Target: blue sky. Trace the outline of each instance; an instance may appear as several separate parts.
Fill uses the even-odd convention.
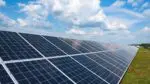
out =
[[[139,43],[143,43],[150,42],[150,0],[0,0],[0,30],[14,31],[18,32],[22,32],[48,35],[65,37],[70,38],[82,39],[87,40],[93,40],[103,42],[111,42],[123,44]]]

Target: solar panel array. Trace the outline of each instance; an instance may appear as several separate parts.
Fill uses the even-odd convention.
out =
[[[33,83],[40,84],[118,84],[121,80],[123,76],[134,57],[137,51],[137,48],[128,46],[123,48],[121,47],[112,49],[108,48],[100,43],[92,41],[79,40],[56,37],[47,36],[30,34],[11,32],[4,31],[0,31],[0,84],[30,84],[28,83],[35,84]]]

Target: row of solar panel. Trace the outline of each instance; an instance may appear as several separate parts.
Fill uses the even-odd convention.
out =
[[[106,50],[103,46],[95,42],[87,41],[82,41],[74,40],[52,37],[47,36],[43,37],[39,35],[23,34],[20,35],[24,36],[22,37],[28,40],[29,42],[30,43],[37,49],[47,57],[52,56],[57,56],[66,55],[65,53],[60,50],[61,49],[67,53],[68,54],[75,54],[84,53],[95,52],[99,51]],[[37,58],[41,57],[35,50],[18,35],[16,34],[18,33],[11,32],[7,32],[3,31],[3,33],[1,30],[0,35],[0,57],[5,61],[21,59]],[[57,47],[53,46],[56,45]],[[60,49],[56,48],[59,47]]]
[[[60,57],[58,58],[51,58],[47,58],[43,60],[30,61],[22,62],[8,63],[6,64],[9,69],[19,83],[50,83],[54,84],[55,83],[59,83],[63,84],[70,83],[73,81],[77,83],[96,83],[100,84],[100,83],[104,84],[106,83],[115,84],[119,81],[128,65],[132,59],[134,57],[135,53],[134,49],[129,48],[131,52],[128,52],[124,50],[120,50],[104,52],[99,53],[98,51],[106,50],[106,48],[104,48],[99,44],[95,42],[87,41],[82,41],[59,38],[44,36],[35,35],[27,34],[20,34],[20,37],[18,34],[10,32],[0,32],[0,57],[5,61],[20,59],[38,58],[43,57],[32,47],[34,47],[46,57],[56,56]],[[5,77],[9,77],[6,73],[2,66],[0,68],[0,73],[5,73],[0,76],[0,79],[1,83],[13,83],[11,79],[5,79]],[[64,58],[58,56],[69,54],[89,53],[90,52],[98,52],[94,54],[82,55],[84,54],[71,56],[62,57]],[[58,71],[59,68],[62,72]],[[63,75],[64,72],[67,76]],[[69,79],[69,78],[73,80],[69,80]]]
[[[105,55],[103,54],[108,54],[108,53],[96,53],[98,54],[80,55],[79,55],[71,57],[67,57],[51,59],[48,60],[50,61],[44,60],[29,61],[23,62],[10,63],[6,64],[8,68],[9,68],[11,72],[20,84],[32,83],[32,84],[36,83],[40,83],[47,84],[45,83],[54,84],[58,83],[60,84],[64,84],[68,83],[71,84],[72,82],[68,79],[50,64],[49,61],[52,62],[54,64],[62,71],[74,81],[77,83],[81,83],[88,84],[86,83],[102,84],[106,84],[108,83],[113,84],[117,84],[123,74],[124,70],[127,66],[123,68],[120,70],[114,67],[103,60],[100,58],[103,57],[108,56],[108,55],[103,56]],[[0,75],[0,80],[2,84],[10,83],[14,83],[12,81],[1,66],[0,69],[1,77]],[[112,53],[113,52],[109,52],[109,54]],[[111,57],[113,56],[109,55]],[[120,60],[122,59],[117,59]]]

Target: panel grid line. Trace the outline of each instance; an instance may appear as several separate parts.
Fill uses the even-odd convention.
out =
[[[110,72],[114,74],[118,77],[120,77],[118,75],[113,72],[109,70]],[[68,43],[60,39],[60,40],[64,42],[70,46]],[[82,52],[80,51],[76,49],[77,51]],[[104,69],[104,67],[105,66],[101,65],[103,67]],[[90,59],[92,58],[87,57]],[[106,67],[105,68],[106,69],[108,70]],[[82,54],[85,55],[87,54]],[[96,54],[95,55],[98,57]],[[100,56],[99,58],[101,59]],[[104,61],[106,62],[105,59]],[[100,65],[99,62],[98,64]],[[112,63],[111,65],[113,65]],[[71,47],[72,47],[72,46],[71,45]],[[95,61],[94,60],[94,62],[95,62]],[[116,66],[116,68],[117,68],[117,67]]]
[[[73,83],[76,84],[75,82],[64,73],[56,66],[50,61],[40,52],[32,45],[23,37],[18,33],[17,34],[25,41],[34,49],[44,58],[54,67],[66,77]]]
[[[61,58],[66,57],[70,57],[67,55],[61,55],[63,56],[58,56],[48,57],[42,58],[44,57],[36,58],[32,58],[26,59],[14,60],[4,61],[4,63],[11,63],[22,62],[31,61],[42,60],[46,58],[49,59]],[[95,53],[106,52],[113,51],[111,50],[107,51],[109,50],[105,51],[99,51],[101,52],[97,51],[99,52],[86,53],[75,54],[69,55],[73,57],[75,56],[82,55],[94,54]],[[117,50],[116,49],[116,51],[117,51]]]
[[[46,37],[40,36],[42,37],[48,41],[48,42],[52,44],[60,50],[66,54],[72,59],[82,66],[83,67],[85,68],[89,71],[95,75],[99,78],[106,82],[107,84],[111,84],[104,79],[92,71],[90,70],[82,64],[69,55],[61,49],[51,42],[45,38]]]
[[[121,71],[123,71],[121,69],[111,63],[106,60],[102,58],[101,59],[115,67]],[[64,42],[73,48],[71,45],[64,41],[58,38],[60,40]],[[76,50],[80,52],[82,51],[80,51],[75,48],[74,49]],[[85,49],[89,51],[91,51],[86,48]],[[95,55],[98,57],[96,53]],[[112,71],[111,70],[111,72],[112,72]]]
[[[18,82],[12,74],[6,65],[1,58],[0,56],[0,64],[2,65],[9,76],[15,84],[18,84]]]
[[[134,59],[136,55],[135,54],[132,58],[132,60],[130,60],[130,62],[126,68],[125,72],[124,70],[122,77],[121,75],[119,82],[118,80],[118,84],[120,83],[123,77],[127,71],[129,67]],[[137,51],[136,52],[137,54]]]
[[[108,58],[109,58],[119,64],[120,66],[125,67],[126,67],[126,66],[122,64],[108,56]],[[102,53],[105,57],[106,55],[107,54]]]
[[[117,62],[119,61],[117,61],[113,59],[108,56],[110,59],[118,63],[120,65],[120,63]],[[92,48],[92,47],[86,44],[84,45],[86,45]],[[121,66],[124,67],[125,67],[125,66],[121,64]],[[90,51],[90,50],[84,47],[86,49],[89,51]],[[118,68],[120,69],[119,66]],[[103,54],[103,53],[102,52],[102,54]],[[117,66],[116,65],[116,67],[117,67]]]

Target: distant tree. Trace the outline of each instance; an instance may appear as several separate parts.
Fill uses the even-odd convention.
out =
[[[147,49],[150,48],[150,43],[144,43],[139,45]]]

